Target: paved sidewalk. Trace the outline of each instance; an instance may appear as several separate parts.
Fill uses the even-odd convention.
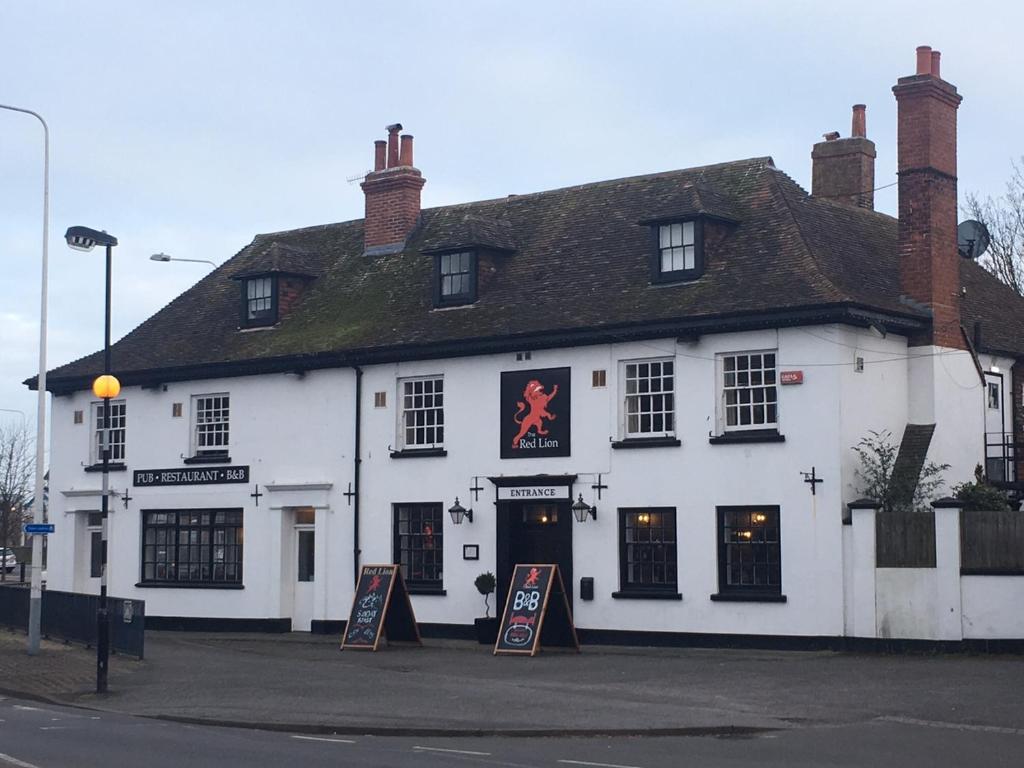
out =
[[[339,651],[337,637],[149,632],[144,661],[115,656],[110,667],[110,695],[94,695],[95,654],[83,648],[47,643],[38,657],[24,655],[25,635],[1,631],[0,636],[0,691],[33,695],[53,701],[147,716],[310,732],[460,735],[515,732],[561,734],[624,733],[712,733],[909,718],[934,724],[990,726],[1024,730],[1024,709],[1019,706],[1024,683],[1024,658],[1016,656],[922,655],[871,655],[761,651],[585,647],[580,655],[545,652],[535,658],[491,656],[490,649],[462,641],[427,640],[424,647],[391,647],[379,652]]]

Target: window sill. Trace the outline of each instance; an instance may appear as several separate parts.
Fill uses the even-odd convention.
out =
[[[681,446],[681,441],[675,437],[664,437],[636,438],[629,438],[611,443],[611,448],[616,449],[652,448],[663,447],[677,447]]]
[[[630,591],[616,591],[610,595],[615,599],[659,600],[673,600],[678,601],[682,600],[682,596],[679,592],[659,591]]]
[[[226,454],[222,455],[197,455],[183,459],[183,463],[187,465],[200,464],[228,464],[232,461],[229,455]]]
[[[389,454],[392,459],[419,458],[426,457],[443,457],[447,455],[447,451],[443,448],[426,448],[422,449],[405,449],[398,451],[393,451]]]
[[[215,589],[238,590],[244,589],[244,585],[240,583],[236,584],[230,583],[213,583],[191,582],[168,582],[153,581],[149,582],[138,582],[134,586],[138,588],[169,588],[192,589]]]
[[[108,472],[117,472],[126,471],[127,468],[125,463],[121,462],[109,462],[107,469]],[[94,473],[103,472],[103,463],[97,463],[84,467],[85,472]]]
[[[776,430],[770,429],[768,430],[755,430],[735,432],[728,432],[722,435],[713,436],[709,438],[709,444],[715,445],[726,444],[774,443],[785,442],[785,437]]]
[[[421,587],[406,585],[406,589],[409,595],[426,596],[446,596],[447,592],[444,588],[421,586]]]
[[[651,281],[652,287],[696,281],[703,276],[703,270],[695,269],[690,270],[679,270],[668,272],[658,271],[652,274]]]
[[[757,593],[715,593],[710,596],[710,600],[718,602],[753,602],[776,603],[783,603],[787,602],[787,597],[783,594]]]

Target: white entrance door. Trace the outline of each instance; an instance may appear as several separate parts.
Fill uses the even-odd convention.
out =
[[[293,562],[295,566],[291,575],[293,583],[293,594],[292,627],[293,631],[310,631],[314,604],[315,542],[315,531],[312,523],[313,510],[308,510],[308,522],[298,522],[307,519],[302,513],[306,510],[297,510],[293,542],[295,556]]]

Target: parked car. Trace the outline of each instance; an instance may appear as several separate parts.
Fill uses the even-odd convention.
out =
[[[18,567],[18,563],[14,552],[11,548],[8,548],[0,550],[0,567],[2,567],[9,573],[13,572]]]

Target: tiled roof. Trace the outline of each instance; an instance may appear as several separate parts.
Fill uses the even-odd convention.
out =
[[[364,256],[362,220],[257,236],[246,248],[113,345],[113,368],[125,380],[200,376],[205,368],[223,371],[252,362],[302,366],[376,355],[435,353],[467,354],[474,344],[499,340],[515,343],[583,332],[602,333],[607,340],[625,331],[789,311],[855,306],[913,323],[927,322],[925,314],[899,300],[896,223],[890,216],[812,198],[765,157],[426,210],[401,253]],[[651,286],[649,267],[650,232],[641,220],[698,211],[734,222],[721,225],[722,236],[707,243],[705,275],[691,282]],[[239,285],[232,277],[269,270],[269,266],[315,276],[298,305],[272,330],[238,331]],[[504,251],[474,305],[438,311],[433,308],[432,257],[423,251],[477,245]],[[982,321],[984,338],[1024,355],[1024,302],[971,262],[961,268],[968,288],[964,315]],[[99,354],[54,369],[49,378],[54,389],[78,387],[99,371]]]

